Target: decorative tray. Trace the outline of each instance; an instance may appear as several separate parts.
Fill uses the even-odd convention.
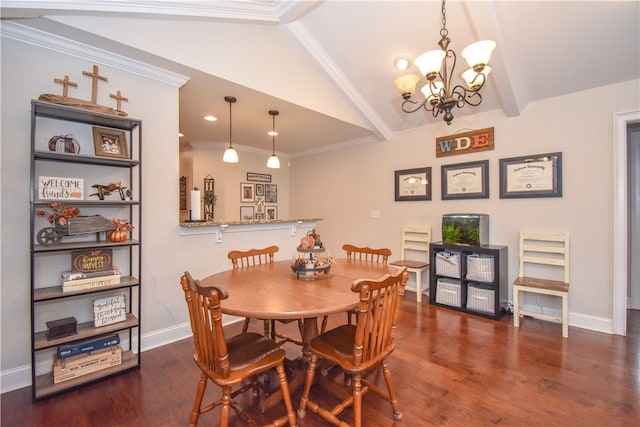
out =
[[[320,280],[328,278],[332,276],[331,269],[332,262],[311,263],[299,258],[291,264],[292,276],[293,277],[299,280]]]

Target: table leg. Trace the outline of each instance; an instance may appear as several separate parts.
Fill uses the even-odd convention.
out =
[[[304,385],[306,369],[311,359],[311,353],[309,345],[310,341],[318,335],[317,317],[312,318],[303,318],[303,324],[302,339],[303,343],[302,354],[302,359],[299,358],[292,361],[288,361],[287,366],[294,365],[294,372],[292,377],[288,380],[289,384],[289,388],[291,392]],[[279,387],[266,397],[259,402],[259,409],[263,412],[281,402],[282,396]]]

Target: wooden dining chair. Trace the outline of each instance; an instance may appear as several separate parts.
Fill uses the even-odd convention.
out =
[[[220,285],[209,287],[202,287],[199,281],[193,279],[188,271],[180,278],[189,312],[195,348],[194,362],[202,370],[189,420],[190,426],[195,426],[200,415],[220,406],[219,426],[228,427],[231,408],[247,425],[256,426],[255,421],[232,399],[237,395],[253,388],[254,395],[258,393],[257,375],[266,373],[275,367],[287,414],[273,421],[271,426],[282,426],[288,422],[291,426],[297,426],[297,421],[292,404],[284,367],[285,351],[275,342],[260,334],[248,332],[226,339],[222,323],[221,301],[228,297],[227,290]],[[202,407],[202,401],[209,379],[222,388],[222,398]],[[251,379],[250,383],[245,383],[247,379]]]
[[[418,303],[422,302],[422,294],[429,289],[428,282],[428,278],[426,287],[422,287],[422,273],[428,272],[430,263],[429,256],[429,248],[431,241],[431,226],[402,226],[401,259],[389,262],[390,265],[407,267],[407,272],[415,274],[416,282],[416,300]],[[409,286],[407,290],[412,290]]]
[[[387,248],[374,249],[367,247],[358,247],[351,244],[343,244],[342,249],[346,251],[347,259],[354,260],[359,260],[375,262],[387,263],[388,259],[391,255],[391,250]]]
[[[343,244],[342,249],[346,252],[348,260],[358,260],[382,263],[386,264],[392,253],[390,249],[384,248],[373,249],[368,247],[358,247],[351,244]],[[358,313],[356,309],[347,312],[348,325],[353,323],[352,317]],[[329,317],[326,314],[323,318],[321,326],[321,333],[325,331]]]
[[[236,269],[264,264],[274,263],[275,254],[280,250],[278,246],[273,245],[262,249],[252,249],[244,251],[239,250],[235,250],[228,252],[228,257],[232,262],[234,270]],[[279,320],[271,320],[263,319],[264,335],[278,341],[281,344],[285,342],[291,342],[302,346],[302,340],[283,334],[276,333],[276,321],[285,324],[294,321],[293,319]],[[242,332],[247,332],[250,324],[250,318],[245,318],[243,325]],[[300,337],[302,334],[302,320],[298,320],[298,328],[300,332]]]
[[[359,294],[357,325],[343,325],[319,335],[310,341],[311,359],[306,373],[304,389],[300,401],[298,416],[301,420],[305,417],[307,408],[332,424],[338,426],[348,425],[337,417],[347,408],[353,406],[354,427],[362,427],[362,395],[371,390],[391,404],[394,420],[400,420],[402,415],[386,358],[395,350],[393,335],[408,276],[404,267],[394,274],[388,274],[379,280],[359,279],[352,284],[352,291]],[[319,359],[321,358],[341,368],[352,379],[345,390],[346,398],[331,409],[324,408],[310,399],[310,393]],[[386,392],[365,379],[366,375],[380,368],[387,387]],[[345,386],[334,381],[335,387],[345,388]]]
[[[531,317],[562,324],[562,338],[568,338],[568,322],[569,310],[568,305],[569,283],[569,233],[562,233],[548,234],[520,232],[519,243],[519,273],[513,284],[514,313],[513,318],[514,327],[520,327],[520,318],[525,315]],[[525,309],[523,305],[523,296],[526,293],[559,297],[561,301],[561,316]]]

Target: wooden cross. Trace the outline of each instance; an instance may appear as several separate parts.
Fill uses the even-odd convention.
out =
[[[109,96],[114,99],[116,100],[116,110],[118,111],[122,111],[121,108],[121,101],[128,101],[128,98],[125,97],[121,95],[121,91],[119,89],[116,94],[110,94]]]
[[[107,82],[108,80],[106,77],[99,75],[98,66],[94,64],[92,72],[83,71],[82,74],[88,76],[92,78],[92,86],[91,103],[96,104],[97,102],[97,86],[98,80],[101,80]]]
[[[70,81],[68,75],[65,75],[63,79],[54,78],[54,83],[58,83],[63,85],[63,91],[62,96],[67,98],[68,94],[68,87],[70,86],[76,88],[78,87],[77,83],[73,82]]]

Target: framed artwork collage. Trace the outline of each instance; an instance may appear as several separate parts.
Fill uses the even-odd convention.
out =
[[[500,199],[520,198],[562,197],[562,152],[555,152],[499,159],[499,195]],[[441,165],[441,200],[478,199],[489,199],[489,160]],[[430,201],[432,193],[431,167],[413,168],[415,169],[396,170],[394,174],[395,201]]]
[[[259,173],[247,172],[246,182],[240,182],[240,200],[241,204],[248,204],[240,206],[240,221],[272,221],[278,219],[278,210],[277,206],[278,198],[278,192],[277,185],[271,183],[271,175]]]
[[[562,197],[562,152],[552,152],[499,159],[499,195],[501,199],[520,198]],[[476,161],[442,165],[440,168],[441,200],[478,199],[489,199],[489,160]],[[449,156],[468,153],[474,153],[494,149],[494,128],[485,128],[436,138],[436,157]],[[395,201],[428,201],[432,199],[432,179],[431,166],[410,169],[396,170],[394,176]]]

